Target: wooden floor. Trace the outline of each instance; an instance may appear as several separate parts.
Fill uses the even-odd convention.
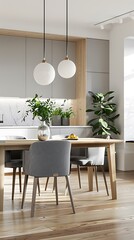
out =
[[[69,197],[64,195],[65,184],[64,179],[59,179],[59,205],[55,206],[55,196],[52,191],[53,179],[50,179],[48,188],[46,192],[44,190],[45,179],[41,179],[41,196],[37,196],[37,201],[34,219],[30,217],[30,207],[32,183],[32,179],[30,179],[24,210],[20,210],[21,196],[18,189],[18,184],[16,187],[15,200],[11,202],[11,176],[5,176],[5,198],[4,213],[0,213],[0,239],[25,240],[42,240],[46,239],[53,240],[82,240],[80,239],[89,240],[87,239],[94,240],[134,240],[134,172],[117,172],[118,200],[111,200],[111,196],[107,197],[101,174],[99,172],[99,187],[100,191],[97,193],[95,188],[93,192],[88,192],[87,185],[87,176],[86,171],[82,171],[82,189],[78,189],[78,179],[75,171],[73,171],[71,175],[70,179],[76,212],[76,214],[72,214],[72,210],[70,204]],[[109,178],[107,174],[108,185],[109,183]]]

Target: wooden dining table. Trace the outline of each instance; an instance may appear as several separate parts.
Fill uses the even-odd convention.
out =
[[[111,198],[113,199],[117,199],[116,179],[116,174],[115,155],[115,144],[123,142],[122,140],[114,139],[110,139],[92,138],[80,138],[77,140],[66,140],[71,142],[72,147],[84,148],[93,147],[105,147],[107,148],[108,158],[109,174],[110,178],[111,192]],[[0,140],[0,211],[3,211],[4,203],[4,173],[5,155],[5,151],[8,150],[28,150],[31,144],[39,140],[37,139],[15,139],[11,140]],[[89,191],[93,191],[93,185],[92,176],[91,172],[88,172],[88,175]]]

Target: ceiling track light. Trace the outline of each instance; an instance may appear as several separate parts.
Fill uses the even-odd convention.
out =
[[[104,30],[104,25],[102,23],[100,26],[101,31],[102,30]]]
[[[42,62],[38,64],[35,68],[33,73],[35,81],[40,85],[48,85],[52,83],[55,77],[55,71],[53,67],[50,63],[47,63],[46,58],[46,0],[43,0],[44,5],[43,6],[43,31],[44,29],[43,36],[43,58]]]
[[[107,25],[108,24],[117,23],[117,22],[121,24],[122,24],[124,19],[130,17],[130,18],[134,17],[132,14],[134,14],[134,10],[132,10],[127,12],[126,12],[122,14],[116,16],[105,20],[97,23],[96,22],[95,26],[100,26],[101,29],[104,29],[104,24]]]
[[[66,51],[65,55],[66,53],[65,59],[60,62],[58,66],[58,72],[61,77],[66,78],[70,78],[74,76],[76,71],[76,67],[73,61],[70,60],[68,56],[68,0],[66,0]]]
[[[123,22],[123,18],[119,18],[119,23],[122,24]]]

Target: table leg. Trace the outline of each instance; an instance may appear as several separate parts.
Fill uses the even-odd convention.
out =
[[[88,183],[89,191],[93,191],[93,168],[91,167],[87,167],[88,175]]]
[[[3,148],[4,147],[0,147],[0,211],[3,211],[4,195],[4,164],[5,156],[5,152]]]
[[[112,199],[114,199],[112,200],[117,199],[117,195],[116,184],[116,173],[115,158],[115,144],[110,144],[108,148],[107,149],[108,157],[109,173],[110,177],[111,191]]]

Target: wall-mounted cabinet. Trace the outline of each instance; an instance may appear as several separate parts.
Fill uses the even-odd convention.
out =
[[[86,71],[87,75],[86,88],[86,108],[87,110],[90,106],[91,101],[90,98],[88,91],[99,92],[105,93],[106,92],[109,90],[109,42],[108,40],[94,39],[87,39],[87,53],[86,64],[87,62]],[[88,122],[88,115],[90,118],[90,114],[87,114],[86,122],[87,120]]]
[[[33,72],[36,65],[42,61],[43,57],[43,40],[40,38],[20,37],[8,36],[4,36],[0,35],[0,70],[1,74],[0,79],[1,86],[0,91],[0,97],[24,97],[28,98],[33,97],[36,93],[40,96],[47,98],[67,98],[71,99],[75,98],[75,77],[68,79],[63,79],[58,75],[57,69],[59,62],[65,58],[65,42],[58,40],[59,41],[53,40],[46,40],[46,60],[52,64],[56,72],[56,76],[54,81],[52,84],[45,86],[40,85],[36,83],[33,76]],[[75,62],[75,42],[69,42],[69,58]]]
[[[25,39],[24,37],[4,36],[1,35],[0,38],[0,97],[24,97],[25,95]]]
[[[56,72],[56,76],[54,81],[52,85],[52,97],[55,98],[69,98],[73,99],[76,97],[75,90],[75,76],[71,78],[67,79],[64,79],[59,76],[57,69],[58,69],[58,65],[65,57],[65,42],[61,41],[53,41],[53,53],[52,51],[53,58],[52,62]],[[71,42],[69,44],[68,54],[70,59],[71,60],[75,62],[76,62],[75,57],[75,43]]]
[[[88,91],[98,92],[102,92],[104,93],[108,91],[109,89],[109,42],[108,40],[94,39],[87,39],[87,77],[86,98],[87,99],[86,106],[88,109],[89,105],[89,96]]]
[[[101,73],[99,72],[105,73],[103,72],[108,73],[109,71],[109,42],[108,40],[96,39],[87,39],[87,71],[90,72],[96,72]]]
[[[42,96],[46,98],[50,98],[51,97],[52,87],[50,83],[50,85],[42,86],[36,83],[35,79],[34,81],[33,73],[35,66],[41,62],[42,62],[43,58],[43,43],[42,39],[30,38],[26,38],[26,78],[26,97],[33,97],[36,93],[40,96]],[[50,40],[48,41],[46,41],[46,59],[48,63],[52,62],[52,41]]]

